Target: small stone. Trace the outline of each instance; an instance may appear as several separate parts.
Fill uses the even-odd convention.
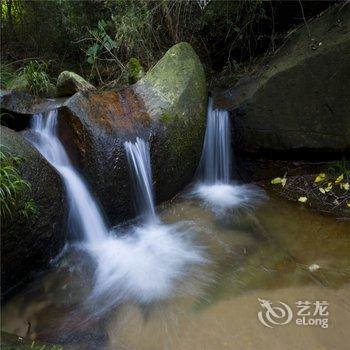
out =
[[[310,272],[314,272],[318,270],[320,267],[318,264],[311,264],[308,268]]]

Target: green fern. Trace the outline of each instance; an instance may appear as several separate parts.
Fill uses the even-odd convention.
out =
[[[7,155],[2,151],[0,151],[0,213],[2,218],[12,217],[14,210],[18,210],[20,216],[28,219],[30,215],[34,215],[37,210],[34,201],[30,200],[19,206],[21,195],[26,191],[31,191],[31,186],[29,182],[21,178],[20,174],[17,169],[16,166],[23,162],[23,158]]]

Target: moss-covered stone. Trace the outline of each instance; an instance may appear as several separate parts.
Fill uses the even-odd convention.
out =
[[[124,141],[133,140],[138,136],[150,141],[151,145],[151,155],[156,195],[158,202],[172,197],[190,181],[197,167],[200,157],[205,128],[205,116],[207,95],[204,72],[198,56],[188,43],[180,43],[171,48],[157,64],[137,83],[121,91],[97,92],[80,92],[71,97],[60,110],[60,127],[62,138],[71,156],[91,184],[107,215],[112,223],[132,215],[133,209],[131,196],[130,181],[124,147]]]
[[[176,45],[169,49],[159,62],[138,82],[132,87],[137,94],[141,96],[150,115],[154,122],[154,129],[152,141],[152,158],[154,173],[156,196],[159,201],[167,199],[183,188],[192,178],[198,164],[200,157],[205,128],[205,124],[207,93],[204,70],[198,57],[190,45],[184,42]]]
[[[60,96],[70,96],[79,91],[86,91],[95,90],[95,87],[83,78],[77,74],[73,72],[68,71],[64,71],[58,76],[56,88],[57,88],[57,95]]]

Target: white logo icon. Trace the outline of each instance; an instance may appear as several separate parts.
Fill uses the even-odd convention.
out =
[[[291,321],[293,317],[293,313],[290,307],[286,304],[280,301],[279,302],[280,306],[273,306],[271,301],[258,298],[259,302],[263,309],[263,311],[258,311],[258,318],[261,323],[268,328],[272,328],[276,325],[283,325],[287,324]]]

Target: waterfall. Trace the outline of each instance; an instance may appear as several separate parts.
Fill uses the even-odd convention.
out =
[[[167,298],[177,291],[183,278],[193,271],[192,266],[197,266],[208,262],[203,256],[201,249],[193,245],[188,235],[183,235],[181,223],[174,225],[164,225],[157,217],[154,206],[149,144],[138,137],[135,143],[129,142],[124,144],[129,162],[135,189],[135,201],[144,220],[140,225],[128,226],[127,231],[120,234],[122,229],[108,230],[100,210],[82,177],[73,167],[64,148],[57,135],[57,111],[51,111],[44,114],[38,114],[33,117],[32,130],[35,134],[30,140],[39,151],[61,175],[65,185],[69,204],[71,223],[77,227],[83,239],[80,246],[88,252],[95,261],[94,283],[90,295],[85,302],[96,313],[102,313],[108,311],[112,307],[126,300],[138,301],[144,303]]]
[[[71,224],[77,228],[79,236],[90,243],[97,242],[105,237],[108,231],[99,207],[89,191],[87,186],[80,174],[74,169],[63,146],[58,137],[57,132],[57,109],[47,113],[34,115],[31,128],[37,136],[30,140],[47,161],[56,169],[61,176],[65,185],[69,206]]]
[[[229,183],[231,175],[231,145],[230,130],[229,115],[227,111],[218,109],[213,109],[213,101],[210,97],[209,101],[207,115],[207,125],[201,162],[203,180],[208,183]]]
[[[228,111],[217,109],[213,109],[213,99],[209,99],[207,114],[207,124],[204,143],[201,160],[199,168],[200,174],[200,181],[194,186],[193,195],[197,197],[216,214],[222,215],[233,209],[250,208],[254,205],[262,201],[265,197],[265,193],[253,185],[239,185],[231,180],[231,171],[232,159],[229,115]]]
[[[151,168],[149,144],[140,138],[137,138],[135,144],[129,141],[124,143],[125,148],[133,180],[135,191],[135,202],[141,216],[144,216],[147,221],[154,222],[156,219],[154,204],[152,184],[152,175]]]

